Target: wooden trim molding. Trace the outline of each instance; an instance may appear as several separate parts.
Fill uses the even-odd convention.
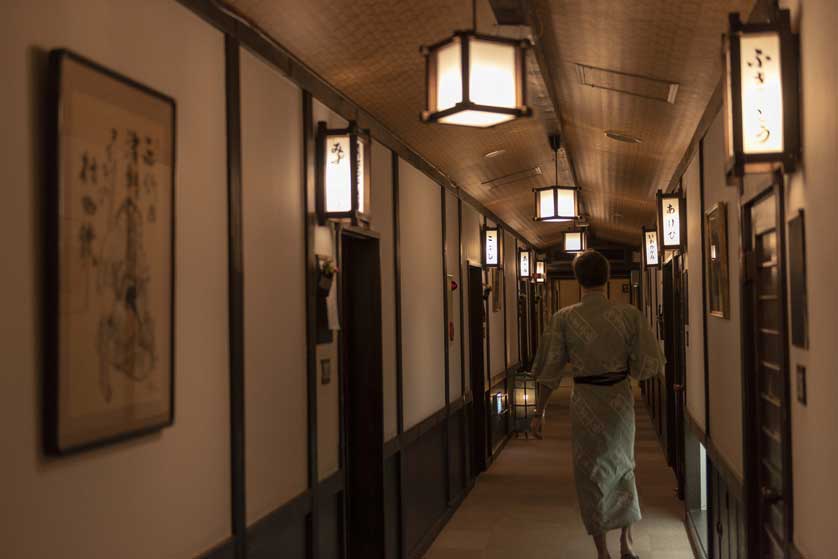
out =
[[[685,409],[686,413],[685,414],[686,421],[688,426],[694,435],[698,440],[702,444],[706,447],[708,444],[708,437],[704,429],[699,425],[697,421],[692,415],[689,409]]]
[[[725,482],[731,494],[744,504],[744,480],[731,466],[725,457],[720,452],[713,442],[709,437],[705,445],[708,456],[718,472]]]

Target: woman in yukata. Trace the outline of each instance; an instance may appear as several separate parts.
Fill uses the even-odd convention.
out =
[[[574,383],[571,400],[572,444],[575,482],[583,521],[596,546],[599,559],[610,559],[605,536],[609,530],[621,529],[621,559],[638,559],[632,548],[631,525],[641,518],[634,473],[635,418],[633,393],[628,377],[641,381],[661,374],[666,361],[659,344],[640,311],[633,306],[611,303],[604,294],[610,271],[608,260],[598,252],[590,250],[576,256],[573,262],[574,273],[582,288],[582,302],[562,309],[553,316],[540,344],[533,365],[533,372],[539,384],[537,412],[531,427],[536,436],[540,438],[545,407],[551,392],[557,388],[563,375],[572,375]]]

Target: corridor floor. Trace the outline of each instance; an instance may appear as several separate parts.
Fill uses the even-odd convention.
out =
[[[573,479],[570,449],[569,390],[561,389],[549,406],[544,441],[511,439],[498,459],[479,479],[476,485],[427,553],[424,559],[493,559],[497,558],[572,559],[594,559],[596,555],[591,538],[586,533],[579,514]],[[676,478],[666,462],[647,412],[641,401],[636,399],[637,431],[636,456],[636,476],[643,518],[634,528],[635,552],[643,559],[693,559],[683,522],[683,503],[676,498]],[[619,532],[609,534],[609,548],[612,558],[619,559]]]

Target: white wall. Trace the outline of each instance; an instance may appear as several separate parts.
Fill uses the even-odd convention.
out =
[[[459,252],[460,242],[458,228],[458,198],[453,194],[447,191],[446,196],[446,262],[447,272],[458,285],[457,291],[450,291],[450,281],[446,285],[448,301],[448,317],[454,328],[454,335],[453,340],[449,338],[449,395],[450,401],[454,401],[462,395],[461,360],[460,292],[463,287],[459,270]]]
[[[308,483],[307,387],[306,366],[305,254],[302,161],[302,103],[300,90],[274,69],[246,50],[241,50],[242,172],[243,190],[245,381],[245,445],[247,522],[252,523],[306,490]]]
[[[394,231],[393,226],[392,152],[376,141],[372,142],[372,173],[371,180],[372,190],[371,194],[372,216],[371,228],[380,234],[381,297],[382,319],[382,354],[384,423],[383,428],[385,441],[393,438],[397,432],[396,334],[395,301]]]
[[[399,160],[399,203],[401,282],[402,340],[404,427],[408,429],[444,407],[444,329],[443,299],[441,208],[440,186],[406,162]]]
[[[686,399],[687,411],[693,419],[702,429],[706,429],[704,350],[703,316],[702,243],[703,215],[701,209],[700,158],[695,154],[682,179],[682,186],[687,198],[687,237],[688,243],[686,259],[686,269],[688,273],[688,288],[687,299],[689,320],[686,353]]]
[[[808,307],[810,340],[808,351],[791,346],[790,357],[794,499],[794,540],[806,559],[824,559],[835,556],[838,536],[834,528],[834,504],[838,499],[838,487],[833,480],[838,457],[838,441],[834,433],[838,420],[838,409],[835,404],[838,393],[838,379],[835,354],[838,307],[835,279],[838,274],[835,240],[838,234],[836,178],[838,174],[838,128],[835,92],[838,87],[838,54],[834,47],[835,30],[838,26],[838,12],[834,0],[808,0],[797,2],[785,2],[793,11],[793,26],[800,32],[801,52],[803,160],[801,170],[787,178],[787,217],[792,218],[802,207],[805,211]],[[805,407],[797,401],[796,365],[806,366],[808,376],[808,403]]]
[[[0,60],[5,74],[0,116],[6,132],[0,139],[5,198],[0,210],[5,273],[0,278],[0,352],[4,360],[0,383],[0,407],[3,411],[1,477],[4,481],[0,511],[0,540],[8,557],[40,559],[48,557],[123,558],[191,558],[230,536],[230,505],[227,277],[227,212],[224,59],[223,36],[174,1],[154,0],[140,3],[118,0],[87,0],[83,9],[73,0],[7,1],[0,29]],[[40,451],[40,382],[45,348],[40,345],[40,241],[44,225],[37,212],[44,178],[42,123],[46,51],[64,46],[175,98],[177,105],[175,348],[175,424],[159,433],[66,458],[45,460]]]
[[[721,111],[714,120],[704,139],[705,210],[710,210],[718,202],[727,202],[729,282],[730,292],[730,317],[725,319],[707,314],[707,330],[710,402],[709,416],[710,434],[715,445],[734,473],[741,477],[743,473],[742,434],[742,394],[740,292],[739,272],[740,228],[738,189],[726,185],[724,154],[724,128]]]

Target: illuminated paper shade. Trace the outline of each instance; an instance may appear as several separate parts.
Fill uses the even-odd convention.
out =
[[[488,268],[499,267],[500,263],[499,236],[499,229],[496,227],[486,227],[483,231],[483,241],[482,245],[483,259],[483,265]]]
[[[422,49],[426,59],[426,109],[421,116],[423,121],[474,127],[489,127],[531,114],[531,109],[526,106],[526,50],[529,45],[528,41],[481,35],[471,32],[457,32],[450,39]]]
[[[546,275],[545,264],[544,260],[536,260],[536,272],[535,277],[536,283],[544,283]]]
[[[686,248],[686,200],[681,193],[664,193],[657,191],[657,210],[658,216],[657,239],[660,246],[661,254],[664,250],[681,249]]]
[[[568,253],[577,253],[587,250],[587,232],[583,231],[569,231],[564,234],[564,251]]]
[[[578,218],[578,203],[577,199],[578,187],[554,186],[550,187],[535,189],[534,212],[534,221],[559,222],[563,222],[572,221]]]
[[[531,267],[531,254],[529,250],[523,250],[523,249],[519,251],[519,277],[523,279],[530,278],[531,274],[530,265]]]
[[[657,229],[643,227],[643,258],[644,266],[647,268],[657,267],[659,264],[660,252],[657,237]]]
[[[780,10],[772,23],[743,24],[737,14],[730,14],[730,29],[724,42],[725,82],[724,92],[726,148],[729,178],[742,177],[748,173],[765,173],[781,167],[787,172],[794,172],[800,149],[800,138],[798,105],[798,57],[795,47],[796,38],[790,31],[789,10]]]
[[[369,220],[371,186],[369,173],[370,165],[370,140],[368,134],[360,130],[352,122],[347,129],[328,129],[326,123],[321,121],[318,125],[317,142],[317,183],[316,204],[318,217],[321,224],[328,219],[350,219],[355,223]]]

